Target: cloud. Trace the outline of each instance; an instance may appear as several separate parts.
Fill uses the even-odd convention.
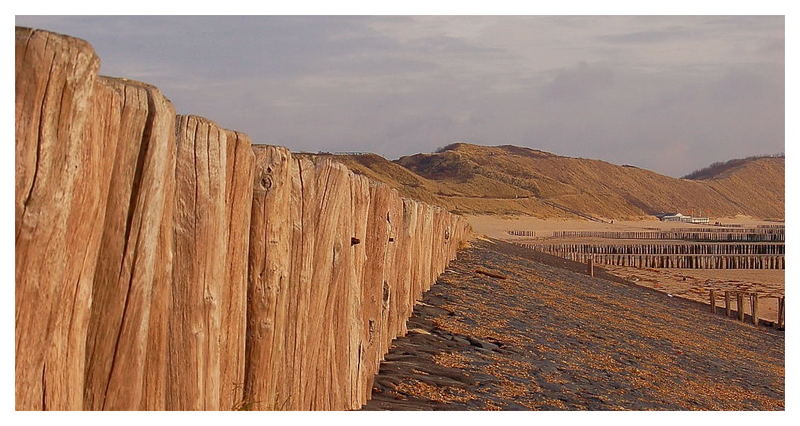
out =
[[[591,98],[597,93],[607,89],[613,85],[615,76],[612,70],[603,66],[589,66],[586,62],[581,62],[575,66],[561,69],[556,73],[555,77],[544,86],[542,90],[542,94],[545,99],[554,102],[572,101],[577,100],[583,102]]]
[[[392,158],[417,152],[426,152],[460,139],[488,145],[510,144],[532,147],[565,155],[598,158],[620,164],[632,164],[677,176],[722,159],[784,150],[784,17],[708,16],[386,16],[382,17],[310,16],[79,16],[47,17],[17,16],[17,24],[49,29],[89,40],[102,58],[101,73],[145,80],[160,87],[181,112],[206,116],[225,126],[249,133],[255,141],[284,145],[299,151],[372,151]]]
[[[619,34],[602,35],[598,36],[598,40],[614,43],[658,43],[677,40],[683,40],[704,33],[699,29],[691,29],[686,27],[676,26],[655,30],[638,31]]]

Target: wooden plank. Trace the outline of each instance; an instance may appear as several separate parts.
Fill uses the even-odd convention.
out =
[[[43,31],[18,28],[15,35],[15,116],[16,128],[15,151],[15,349],[16,409],[21,410],[75,410],[83,407],[85,341],[90,310],[91,290],[100,238],[118,123],[115,94],[95,84],[99,60],[85,41]],[[108,113],[95,122],[88,122],[102,104]]]
[[[370,208],[367,226],[365,246],[366,253],[366,264],[362,287],[362,299],[364,306],[362,313],[362,326],[366,332],[363,350],[364,377],[361,390],[364,395],[368,396],[372,387],[372,380],[378,369],[382,345],[382,332],[384,328],[385,320],[383,313],[383,290],[387,266],[387,255],[389,245],[394,246],[394,242],[389,243],[389,238],[393,238],[390,233],[392,226],[392,219],[396,222],[398,218],[390,216],[390,200],[392,193],[388,186],[382,184],[370,183]]]
[[[757,293],[752,293],[750,294],[751,306],[751,317],[753,325],[758,325],[758,299],[759,297]]]
[[[726,317],[730,317],[731,310],[730,291],[726,291],[724,292],[725,306],[725,313]]]
[[[162,213],[160,224],[159,242],[156,251],[157,262],[153,280],[153,287],[151,298],[149,334],[148,338],[143,389],[144,394],[141,409],[148,410],[166,410],[168,386],[167,388],[169,343],[169,319],[173,304],[172,299],[172,282],[175,198],[175,182],[176,146],[173,142],[169,151],[169,163],[167,168],[173,172],[167,174],[163,182],[165,194],[165,207]],[[174,129],[170,134],[174,135]]]
[[[280,373],[276,390],[280,396],[276,409],[283,410],[295,410],[300,408],[296,403],[299,398],[299,393],[291,390],[302,389],[299,385],[300,373],[299,369],[300,361],[298,357],[302,350],[302,346],[300,333],[301,315],[307,305],[300,285],[303,271],[305,249],[302,218],[303,210],[303,183],[301,177],[301,160],[289,157],[289,209],[285,225],[290,231],[290,252],[289,273],[285,293],[285,316],[282,337],[284,350],[281,363],[284,367]]]
[[[350,194],[344,189],[349,187],[347,180],[347,170],[342,166],[329,160],[323,160],[315,165],[314,178],[318,191],[312,203],[305,205],[313,214],[312,228],[306,230],[316,234],[313,254],[312,279],[307,336],[309,342],[313,342],[305,349],[310,352],[302,368],[304,372],[310,375],[304,389],[303,408],[320,410],[330,409],[332,373],[332,362],[331,353],[334,339],[332,327],[333,310],[338,288],[333,278],[334,270],[341,261],[342,243],[337,228],[339,221],[339,215],[346,214],[344,207],[348,202],[344,197]]]
[[[167,408],[174,410],[217,410],[220,402],[220,358],[222,285],[224,281],[228,233],[225,216],[225,174],[227,150],[225,132],[212,122],[197,116],[178,116],[176,124],[176,141],[177,147],[176,168],[174,246],[172,293],[173,299],[170,320],[170,336],[168,356],[169,370],[167,400]]]
[[[92,307],[87,342],[86,390],[83,401],[87,409],[102,409],[119,410],[137,408],[143,403],[153,286],[157,269],[159,245],[163,243],[161,223],[150,218],[163,217],[168,196],[164,182],[171,179],[174,173],[174,108],[153,86],[133,81],[103,78],[101,82],[116,91],[123,100],[119,138],[110,185],[98,266],[93,282]]]
[[[329,370],[323,373],[327,389],[319,390],[327,400],[323,406],[325,410],[341,407],[349,407],[349,401],[352,394],[349,368],[350,360],[349,352],[351,341],[350,334],[353,330],[353,323],[356,319],[352,315],[349,297],[355,295],[350,292],[354,277],[352,239],[354,232],[354,219],[352,183],[354,176],[350,171],[337,163],[336,166],[341,167],[342,180],[341,187],[333,187],[332,189],[341,193],[341,211],[338,215],[332,231],[335,235],[330,293],[326,305],[326,317],[330,318],[327,334],[329,343],[329,353],[327,361]]]
[[[289,204],[291,191],[290,168],[290,154],[285,148],[266,146],[254,146],[255,162],[248,271],[246,366],[245,377],[245,400],[250,410],[276,409],[279,403],[277,392],[279,362],[283,345],[279,337],[285,324],[277,319],[278,299],[286,288],[289,272],[292,229],[285,225],[290,213]]]
[[[711,289],[709,293],[710,299],[710,310],[712,314],[716,314],[716,294],[715,290]]]
[[[743,322],[745,320],[744,305],[744,294],[740,292],[737,292],[736,295],[737,299],[737,303],[738,319]]]
[[[357,175],[350,176],[352,212],[352,234],[350,248],[350,257],[352,264],[352,273],[347,285],[346,305],[349,328],[348,333],[349,338],[347,351],[348,355],[349,388],[350,392],[346,407],[351,408],[358,408],[368,399],[363,388],[365,364],[363,348],[368,338],[368,328],[364,326],[363,320],[367,302],[364,298],[363,287],[367,264],[366,242],[371,200],[370,183],[366,177]]]
[[[316,231],[317,210],[310,207],[315,205],[318,191],[316,179],[316,165],[304,157],[292,160],[292,187],[290,200],[295,203],[292,207],[288,224],[292,229],[292,257],[290,267],[289,293],[297,296],[290,298],[290,311],[287,326],[288,334],[294,336],[289,340],[293,349],[291,381],[286,383],[292,385],[281,402],[288,409],[297,410],[306,409],[310,406],[306,389],[314,389],[311,385],[315,379],[313,373],[304,367],[309,365],[313,352],[308,348],[316,344],[309,337],[312,324],[311,319],[314,262],[313,255],[316,244]]]
[[[225,268],[225,284],[222,290],[221,352],[225,355],[221,361],[220,384],[220,409],[227,410],[242,408],[244,397],[246,336],[247,278],[251,214],[253,195],[253,177],[255,170],[255,158],[249,137],[241,133],[228,130],[226,134],[226,157],[225,218],[228,235]]]

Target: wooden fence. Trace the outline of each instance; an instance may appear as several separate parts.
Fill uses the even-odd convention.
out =
[[[556,231],[552,233],[552,237],[557,238],[593,238],[626,239],[671,240],[703,241],[714,242],[782,242],[786,239],[784,231],[770,232],[718,232],[678,231]]]
[[[751,255],[645,255],[573,253],[568,252],[559,255],[567,259],[584,263],[591,259],[597,264],[624,266],[643,268],[670,268],[693,269],[785,269],[785,256]]]
[[[763,303],[770,299],[774,299],[777,306],[777,316],[776,320],[772,325],[780,329],[785,329],[785,296],[771,298],[763,297],[756,292],[744,293],[746,292],[724,291],[720,294],[715,290],[709,290],[709,305],[711,313],[715,314],[720,310],[728,319],[735,313],[734,317],[743,322],[746,320],[745,307],[749,306],[750,316],[749,320],[754,326],[763,323],[759,318],[759,302]],[[724,309],[719,308],[716,303],[721,299],[724,303]],[[736,306],[734,312],[734,301]]]
[[[703,227],[671,228],[664,231],[675,232],[698,232],[721,233],[779,233],[777,234],[784,233],[784,229],[782,226],[778,227],[771,225],[746,226],[740,225],[724,225],[726,226]]]
[[[785,244],[757,243],[707,243],[687,244],[653,243],[631,244],[597,244],[593,243],[575,244],[518,243],[524,246],[560,256],[564,256],[567,253],[596,254],[664,255],[683,254],[690,254],[707,255],[711,254],[726,255],[785,255]]]
[[[369,398],[373,376],[392,339],[406,332],[405,323],[417,301],[463,245],[469,232],[466,220],[439,208],[399,197],[398,192],[357,175],[329,159],[299,159],[282,147],[252,146],[248,137],[196,116],[176,116],[171,103],[153,86],[128,80],[97,77],[99,60],[87,42],[43,31],[16,28],[16,113],[15,286],[16,406],[17,410],[118,410],[355,409]]]

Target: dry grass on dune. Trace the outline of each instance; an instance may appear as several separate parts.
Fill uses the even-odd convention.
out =
[[[393,162],[376,155],[337,155],[333,157],[357,172],[396,188],[401,194],[444,207],[454,212],[468,214],[505,214],[532,215],[543,218],[574,217],[570,209],[596,217],[613,219],[638,218],[660,212],[675,211],[713,216],[732,216],[740,214],[764,218],[782,219],[784,215],[784,158],[767,157],[743,160],[720,174],[697,180],[673,178],[632,166],[621,166],[597,160],[565,157],[531,149],[511,146],[489,147],[461,143],[448,146],[436,153],[407,156]]]

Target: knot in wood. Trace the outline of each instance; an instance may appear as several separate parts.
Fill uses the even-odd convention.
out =
[[[351,246],[356,245],[360,243],[360,239],[359,239],[355,237],[351,237]]]
[[[375,335],[376,329],[376,322],[370,318],[369,322],[368,340],[369,341],[367,342],[372,343]]]
[[[273,184],[272,177],[268,174],[263,174],[260,179],[259,183],[263,190],[270,190]]]
[[[388,282],[384,280],[383,284],[383,288],[382,301],[384,307],[388,307],[389,303],[390,295],[390,291],[389,284]]]

